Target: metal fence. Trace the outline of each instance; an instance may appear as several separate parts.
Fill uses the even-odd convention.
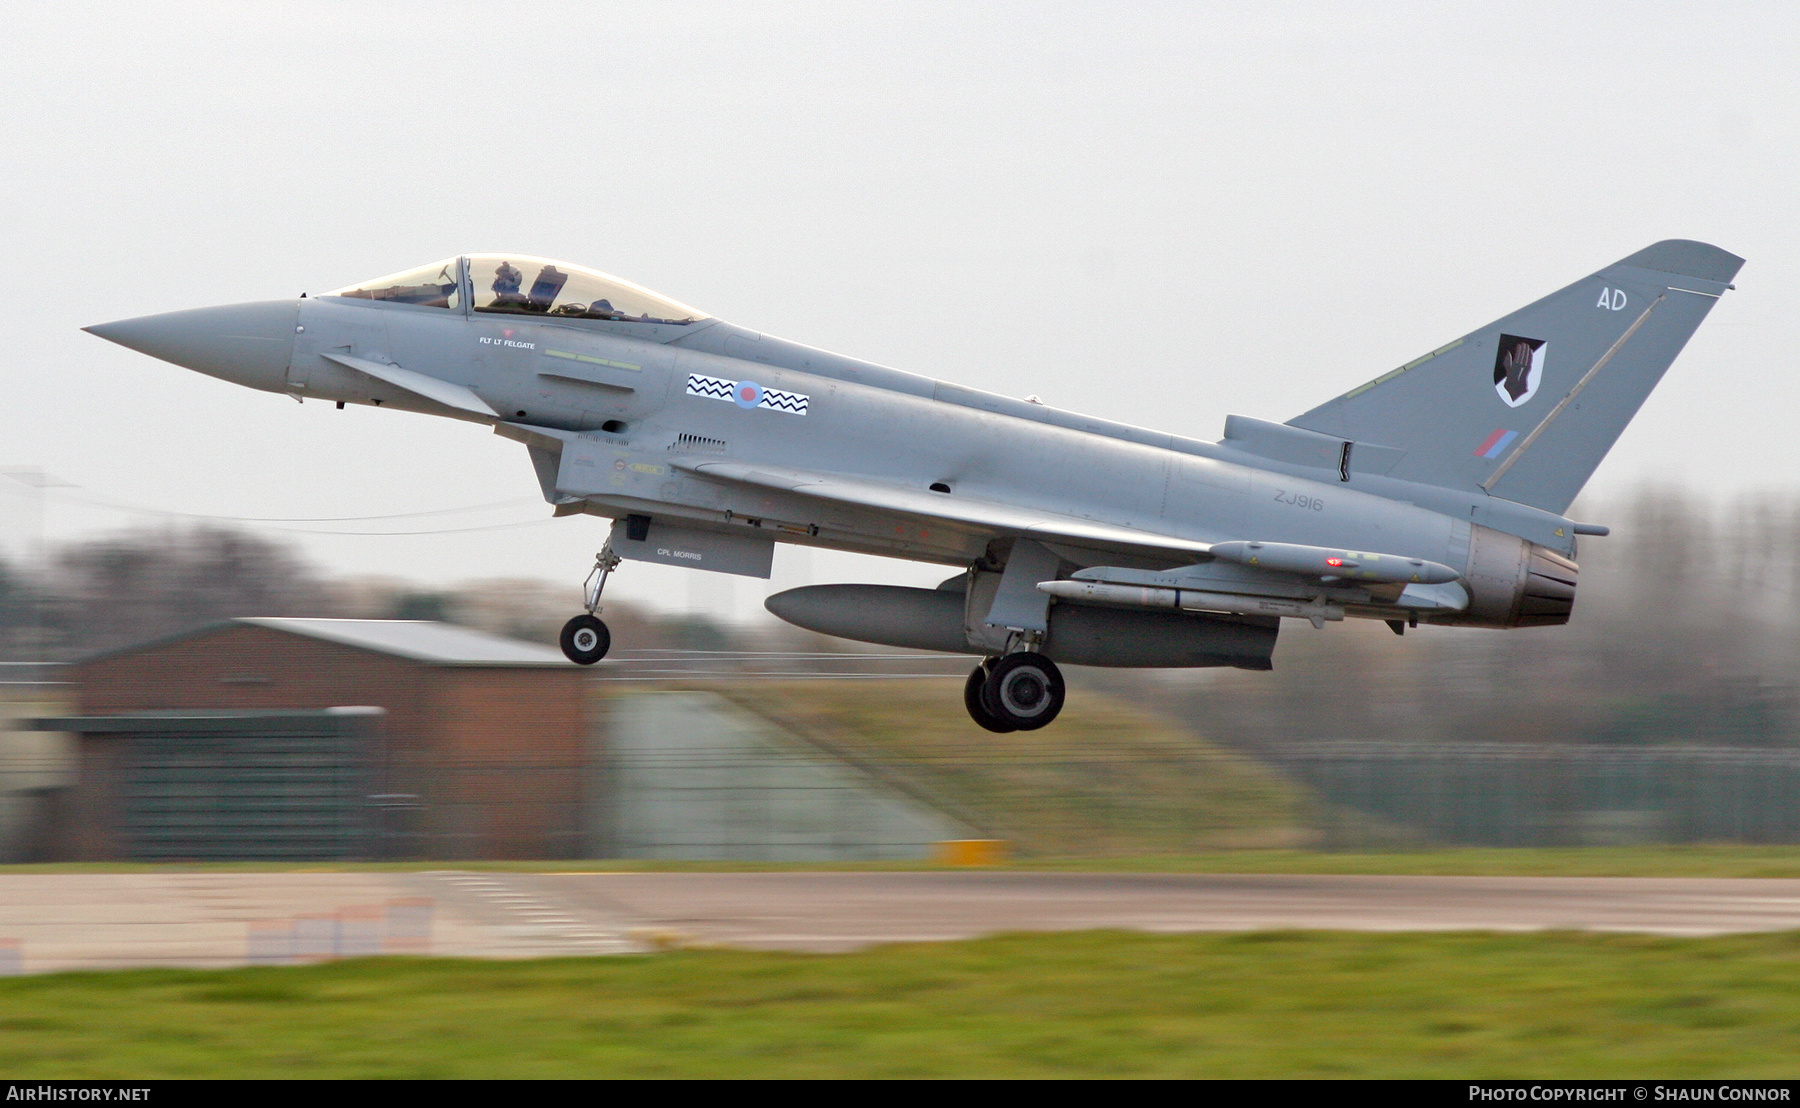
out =
[[[119,856],[181,860],[263,857],[410,859],[636,857],[823,861],[926,856],[932,839],[973,836],[1008,839],[1020,856],[1176,854],[1235,847],[1311,846],[1345,851],[1459,845],[1504,847],[1719,843],[1800,844],[1800,754],[1715,748],[1616,750],[1575,747],[1514,748],[1300,743],[1259,753],[1268,780],[1288,784],[1285,799],[1205,793],[1207,777],[1258,765],[1245,757],[1205,756],[1185,759],[937,756],[832,765],[827,756],[745,752],[684,740],[655,751],[634,751],[598,764],[483,764],[418,766],[363,778],[330,809],[293,810],[293,782],[231,798],[201,797],[180,783],[177,766],[139,779],[128,802],[130,833],[145,839]],[[44,786],[39,771],[0,774],[0,861],[46,861],[61,857],[55,827],[69,823],[68,786]]]
[[[1433,843],[1502,846],[1623,845],[1641,843],[1800,843],[1800,751],[1695,746],[1625,747],[1574,745],[1319,742],[1260,748],[1257,755],[1311,789],[1315,799],[1308,821],[1324,845],[1345,848]]]
[[[1234,847],[1316,846],[1331,849],[1389,849],[1437,845],[1550,846],[1710,843],[1800,843],[1800,750],[1686,746],[1293,742],[1240,751],[1169,742],[1140,754],[1031,743],[976,749],[954,734],[933,747],[852,746],[692,689],[616,701],[593,737],[590,757],[578,761],[369,762],[344,733],[294,733],[279,750],[225,735],[148,734],[109,770],[118,777],[107,796],[126,839],[144,839],[116,856],[174,860],[320,857],[394,859],[642,857],[825,861],[926,856],[933,838],[1006,838],[1019,856],[1175,854]],[[72,804],[76,766],[20,749],[0,771],[0,861],[54,860],[84,819]]]

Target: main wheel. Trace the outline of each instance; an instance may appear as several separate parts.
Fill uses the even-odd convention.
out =
[[[566,657],[577,664],[588,665],[596,663],[606,655],[610,646],[610,633],[605,623],[593,615],[584,613],[573,618],[564,625],[560,635],[560,646]]]
[[[1052,722],[1061,711],[1065,697],[1065,684],[1058,668],[1048,657],[1032,652],[1021,652],[1004,656],[991,663],[980,696],[984,708],[997,719],[1018,730],[1035,730]]]
[[[965,706],[971,717],[979,726],[992,732],[1007,733],[1017,729],[1013,726],[1002,721],[989,712],[982,699],[982,691],[988,677],[988,662],[983,662],[973,669],[965,685],[964,696]]]

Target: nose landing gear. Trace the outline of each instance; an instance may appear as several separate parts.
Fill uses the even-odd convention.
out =
[[[584,583],[585,613],[575,616],[563,626],[559,639],[561,649],[570,660],[580,665],[591,665],[603,659],[610,647],[611,637],[606,624],[598,618],[601,595],[609,575],[622,559],[608,545],[596,554],[596,563]]]
[[[572,618],[566,623],[560,634],[561,649],[570,660],[583,665],[591,665],[602,659],[610,648],[610,633],[605,623],[594,615],[585,613]]]
[[[1065,685],[1058,667],[1044,655],[1029,651],[1021,651],[984,661],[972,671],[964,689],[965,705],[972,719],[982,728],[1000,733],[1038,729],[1052,722],[1060,712],[1065,700]]]

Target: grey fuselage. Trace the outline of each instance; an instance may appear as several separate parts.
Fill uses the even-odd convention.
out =
[[[768,597],[771,612],[814,631],[894,645],[1002,656],[1020,650],[1095,665],[1269,665],[1279,619],[1381,618],[1399,633],[1421,621],[1497,628],[1567,623],[1578,583],[1574,536],[1607,532],[1562,515],[1744,262],[1710,243],[1669,238],[1651,245],[1281,424],[1230,415],[1218,443],[1179,437],[944,383],[758,334],[587,267],[522,255],[468,254],[314,297],[174,312],[88,327],[117,344],[240,384],[305,399],[399,408],[486,424],[526,446],[543,494],[558,515],[593,514],[615,520],[601,564],[629,558],[768,578],[775,543],[798,543],[958,566],[965,572],[930,591],[874,585],[807,586]]]
[[[684,325],[494,315],[329,296],[172,314],[231,312],[257,323],[235,327],[256,357],[220,353],[215,365],[183,363],[249,386],[308,399],[378,405],[487,423],[532,447],[546,499],[606,517],[643,513],[717,529],[757,525],[777,540],[962,566],[978,561],[1005,529],[861,506],[707,477],[679,467],[680,459],[703,455],[750,465],[849,475],[886,485],[1005,504],[1206,543],[1245,539],[1402,553],[1472,571],[1471,535],[1486,526],[1571,555],[1574,529],[1560,515],[1339,466],[1311,432],[1235,417],[1224,441],[1214,443],[1136,428],[912,375],[758,334],[712,318]],[[1071,564],[1167,569],[1196,560],[1167,552],[1061,540],[1055,547]],[[418,372],[471,391],[499,417],[448,405],[332,359]],[[695,375],[806,397],[804,414],[736,404],[688,392]],[[1494,623],[1478,603],[1465,613],[1438,613],[1433,622]],[[573,452],[587,458],[593,476],[585,481],[558,457]],[[293,334],[290,352],[263,343],[284,330]]]

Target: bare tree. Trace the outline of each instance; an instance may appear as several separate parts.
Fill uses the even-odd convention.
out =
[[[160,637],[235,616],[314,616],[332,614],[329,593],[319,575],[290,548],[242,531],[208,527],[135,531],[65,547],[55,558],[49,621],[64,655],[76,655]]]
[[[1793,676],[1800,632],[1800,508],[1792,498],[1764,494],[1718,505],[1667,488],[1649,487],[1611,503],[1585,505],[1576,515],[1613,523],[1613,537],[1585,539],[1579,552],[1583,573],[1570,625],[1499,632],[1423,627],[1398,640],[1378,624],[1349,622],[1318,634],[1301,625],[1284,627],[1274,674],[1172,673],[1140,684],[1211,735],[1254,745],[1327,739],[1520,742],[1676,743],[1783,745],[1800,742],[1800,694]],[[1121,673],[1102,680],[1127,686],[1137,679]]]

